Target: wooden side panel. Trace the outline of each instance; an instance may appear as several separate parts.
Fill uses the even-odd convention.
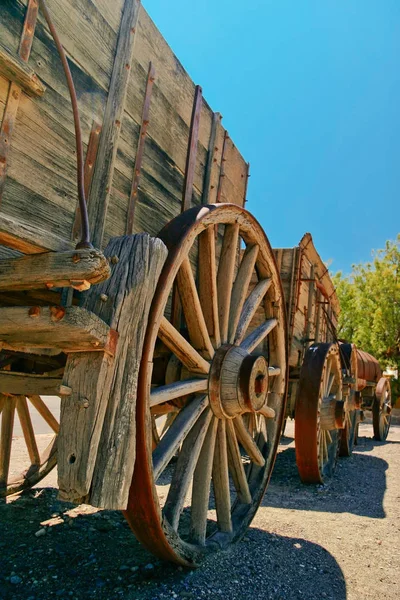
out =
[[[128,203],[138,142],[149,61],[153,63],[156,75],[150,107],[149,120],[135,214],[134,230],[155,233],[180,211],[195,85],[144,9],[141,6],[135,36],[132,63],[126,66],[129,76],[126,100],[121,125],[105,222],[104,247],[111,237],[125,233]],[[11,143],[9,165],[0,214],[37,229],[35,247],[39,252],[41,245],[36,239],[42,235],[45,249],[47,231],[61,240],[70,241],[77,201],[75,141],[70,98],[58,54],[44,19],[40,14],[35,34],[29,64],[46,87],[43,97],[32,99],[22,95]],[[48,0],[48,7],[68,57],[78,99],[85,154],[93,121],[104,127],[104,116],[125,0]],[[222,166],[221,158],[225,129],[218,123],[212,159],[209,202],[215,202],[222,168],[224,173],[220,201],[243,205],[246,179],[246,164],[232,141],[228,139]],[[199,138],[194,174],[193,205],[201,202],[210,140],[213,112],[203,98],[200,115]],[[0,35],[2,42],[11,53],[17,53],[26,7],[25,0],[3,0],[0,15]],[[0,76],[0,120],[3,114],[10,83]],[[12,245],[12,237],[2,234],[0,226],[0,239],[3,244]],[[24,252],[30,252],[30,243],[13,245]]]

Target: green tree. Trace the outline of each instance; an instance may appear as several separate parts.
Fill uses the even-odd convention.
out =
[[[352,273],[348,276],[343,276],[341,272],[336,273],[333,278],[341,307],[341,312],[339,320],[338,336],[354,343],[361,349],[369,352],[377,358],[383,367],[396,367],[400,370],[400,233],[396,240],[387,242],[385,249],[374,251],[372,261],[364,264],[354,265]]]

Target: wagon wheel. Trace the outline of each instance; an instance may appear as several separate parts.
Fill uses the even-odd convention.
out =
[[[351,456],[356,439],[357,431],[357,426],[359,418],[359,401],[357,393],[357,355],[355,346],[352,344],[340,344],[340,353],[342,365],[345,375],[343,389],[343,394],[345,413],[345,427],[340,433],[340,442],[339,455],[348,457]],[[347,384],[346,377],[349,381]]]
[[[390,426],[392,405],[391,404],[391,389],[390,382],[386,377],[381,377],[377,385],[375,393],[375,397],[372,408],[373,423],[374,439],[378,441],[382,441],[386,440]]]
[[[136,460],[126,517],[139,540],[159,557],[186,565],[196,565],[206,553],[219,549],[240,538],[250,523],[264,494],[275,460],[285,407],[286,367],[285,317],[280,279],[269,243],[257,221],[247,212],[238,206],[222,204],[192,208],[172,221],[159,233],[170,251],[152,305],[144,345],[138,385]],[[188,375],[183,379],[178,374],[176,381],[151,389],[152,372],[151,367],[158,338],[181,362]],[[149,407],[164,407],[168,403],[179,408],[177,415],[152,453],[152,431]],[[182,309],[181,327],[175,326],[165,317],[170,313],[168,300],[175,285],[178,290]],[[199,248],[198,280],[192,270],[193,254]],[[223,233],[222,250],[217,261],[216,238]],[[238,267],[241,244],[246,247]]]
[[[305,483],[322,483],[332,475],[336,464],[340,437],[339,429],[344,427],[345,412],[342,397],[342,377],[339,350],[337,344],[320,343],[313,345],[307,350],[301,370],[295,410],[295,438],[296,460],[301,480]]]
[[[59,427],[59,423],[40,396],[17,396],[1,394],[0,399],[1,428],[0,441],[0,497],[4,497],[31,487],[36,484],[47,475],[56,464],[57,456],[56,439]],[[18,473],[13,472],[12,459],[13,442],[17,443],[15,436],[16,422],[15,418],[17,414],[23,435],[26,455],[26,469]],[[36,412],[48,424],[55,434],[45,449],[41,451],[38,447],[32,420],[32,415]],[[24,451],[19,447],[19,452]]]

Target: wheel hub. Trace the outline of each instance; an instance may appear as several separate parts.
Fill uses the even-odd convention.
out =
[[[262,356],[254,356],[237,346],[227,344],[220,347],[216,352],[211,365],[209,381],[210,405],[215,415],[219,418],[233,418],[244,413],[260,411],[266,402],[268,390],[268,365],[266,359]]]

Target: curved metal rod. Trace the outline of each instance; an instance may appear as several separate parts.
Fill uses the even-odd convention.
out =
[[[65,52],[51,18],[44,0],[39,0],[39,4],[49,28],[57,48],[66,78],[71,100],[74,120],[77,161],[77,180],[79,204],[81,217],[81,241],[77,244],[76,248],[91,248],[93,247],[90,241],[90,232],[86,198],[84,188],[84,166],[82,138],[77,98],[75,88]]]

